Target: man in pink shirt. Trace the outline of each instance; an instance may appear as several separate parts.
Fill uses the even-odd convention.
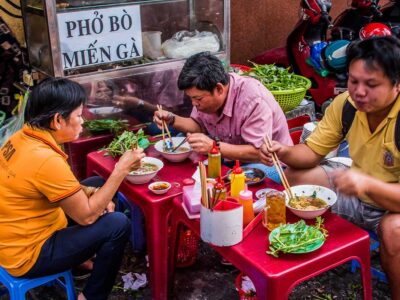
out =
[[[292,144],[285,116],[282,110],[270,92],[258,81],[252,78],[226,73],[220,60],[207,52],[202,52],[188,58],[178,78],[178,88],[192,99],[193,108],[190,118],[181,117],[166,111],[161,112],[155,111],[154,120],[161,129],[162,119],[179,131],[188,133],[188,141],[195,152],[206,154],[212,147],[214,140],[218,140],[222,156],[227,159],[234,160],[238,159],[243,162],[260,162],[258,149],[263,143],[264,136],[268,134],[273,139],[285,143]]]

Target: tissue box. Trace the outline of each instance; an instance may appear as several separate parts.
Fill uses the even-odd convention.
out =
[[[201,202],[201,189],[199,188],[195,188],[194,184],[193,186],[184,186],[183,189],[183,202],[187,210],[190,214],[197,214],[200,212]]]

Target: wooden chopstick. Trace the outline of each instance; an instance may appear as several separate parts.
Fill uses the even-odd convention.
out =
[[[165,129],[167,133],[171,143],[172,148],[173,146],[173,141],[168,127],[165,121],[166,120],[162,120],[162,126],[163,124],[162,129],[163,135],[164,137],[164,126],[165,128]],[[157,105],[158,110],[162,113],[163,109],[162,110],[162,105]]]
[[[208,196],[207,191],[206,174],[205,167],[203,163],[199,161],[200,180],[201,186],[201,202],[203,206],[203,207],[208,208]]]
[[[290,186],[282,168],[281,165],[280,161],[275,152],[272,152],[272,157],[275,167],[277,168],[278,174],[285,189],[289,197],[289,198],[293,198],[293,195]],[[264,136],[264,141],[268,146],[270,149],[272,146],[272,144],[270,139],[268,135],[265,138]]]

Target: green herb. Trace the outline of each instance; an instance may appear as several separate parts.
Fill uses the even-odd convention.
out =
[[[103,132],[107,131],[112,133],[117,134],[128,128],[128,121],[126,120],[121,120],[103,119],[99,119],[97,120],[85,120],[83,124],[84,127],[88,130],[93,133]]]
[[[273,65],[260,65],[255,63],[251,63],[255,66],[249,71],[242,74],[253,77],[257,79],[265,86],[271,91],[291,90],[301,88],[306,88],[308,83],[302,78],[291,72],[287,69]]]
[[[302,252],[307,252],[309,248],[317,243],[324,242],[328,235],[327,231],[323,226],[323,220],[320,216],[316,218],[316,224],[312,226],[306,225],[305,221],[301,220],[293,224],[287,224],[279,227],[278,233],[274,235],[273,239],[271,241],[269,251],[266,253],[276,257],[278,257],[279,252],[285,253]]]
[[[150,143],[147,137],[142,129],[141,129],[136,133],[129,131],[125,131],[120,135],[114,138],[111,142],[107,147],[102,149],[107,151],[107,155],[114,157],[120,156],[130,149],[134,146],[138,146],[145,149],[150,145]]]

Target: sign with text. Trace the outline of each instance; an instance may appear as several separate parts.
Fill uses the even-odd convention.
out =
[[[127,60],[143,56],[140,13],[140,5],[131,5],[129,6],[117,7],[101,9],[77,11],[57,14],[59,33],[62,65],[65,70],[99,64],[110,63],[118,61]]]

